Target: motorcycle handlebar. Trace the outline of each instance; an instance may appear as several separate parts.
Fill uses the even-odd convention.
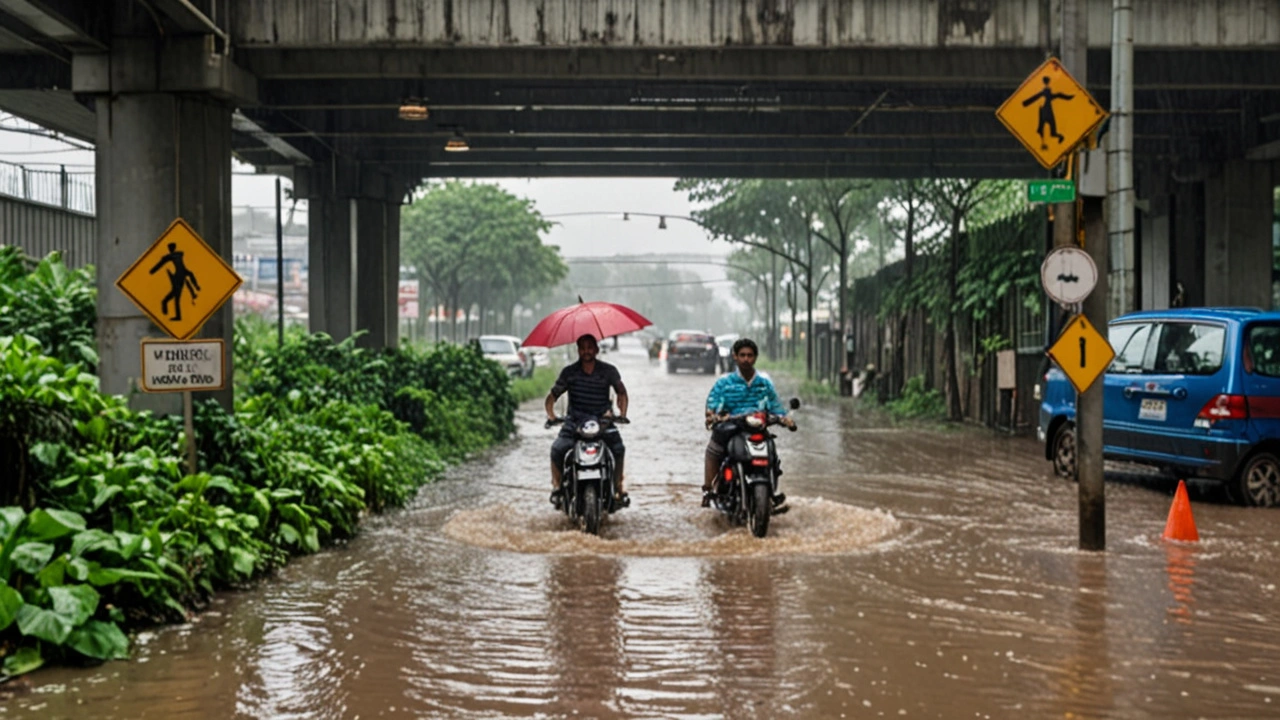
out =
[[[708,431],[715,423],[726,422],[737,422],[755,413],[747,413],[738,415],[716,415],[708,427]],[[778,415],[771,413],[767,415],[766,426],[778,425],[782,424],[782,420],[788,416]],[[793,420],[791,425],[787,426],[789,431],[794,432],[798,429]]]
[[[629,424],[631,420],[623,415],[618,417],[603,417],[598,419],[602,422],[616,425],[619,424]],[[565,417],[558,417],[553,419],[548,419],[544,424],[544,428],[549,429],[554,426],[563,424],[569,419]]]

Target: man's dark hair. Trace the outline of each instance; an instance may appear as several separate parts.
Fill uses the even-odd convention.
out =
[[[759,356],[759,351],[755,342],[748,338],[740,338],[732,345],[732,353],[735,357],[742,348],[750,348],[757,357]]]
[[[576,341],[576,346],[580,348],[586,343],[588,342],[595,346],[598,350],[599,346],[597,340],[593,334],[587,333],[578,337]]]

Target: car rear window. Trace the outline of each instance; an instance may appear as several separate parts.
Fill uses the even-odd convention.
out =
[[[1253,325],[1248,329],[1245,350],[1255,373],[1271,377],[1280,377],[1280,325]]]
[[[1204,323],[1185,323],[1167,322],[1161,324],[1161,330],[1153,362],[1153,372],[1160,373],[1195,375],[1212,375],[1222,367],[1226,330],[1224,326]]]
[[[714,341],[713,337],[708,335],[686,334],[678,334],[675,338],[674,342],[699,343],[713,343]]]
[[[480,342],[482,353],[487,354],[514,354],[515,350],[512,342],[506,340],[490,338],[491,339],[481,339]]]

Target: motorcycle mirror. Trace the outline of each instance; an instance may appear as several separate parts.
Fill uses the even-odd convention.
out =
[[[799,398],[794,397],[790,399],[789,404],[790,409],[795,410],[800,408],[801,404]]]

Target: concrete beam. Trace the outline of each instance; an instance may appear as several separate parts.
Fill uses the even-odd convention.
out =
[[[231,60],[229,56],[216,52],[212,36],[171,37],[158,45],[155,40],[126,37],[117,37],[108,53],[76,53],[72,66],[72,87],[76,93],[103,94],[148,93],[162,92],[177,93],[202,93],[236,104],[257,104],[257,80]]]
[[[1030,48],[883,48],[853,47],[840,49],[781,47],[654,48],[610,47],[328,47],[306,48],[247,45],[237,48],[237,57],[261,79],[354,79],[358,78],[457,79],[508,78],[558,80],[611,79],[696,80],[824,81],[874,83],[996,85],[1014,88],[1044,59],[1041,50]]]
[[[1029,172],[1024,165],[1011,166],[998,164],[951,166],[939,163],[927,166],[895,166],[872,163],[815,163],[783,166],[766,163],[707,164],[661,163],[598,165],[594,163],[543,163],[535,165],[488,165],[474,168],[463,165],[422,165],[418,170],[422,177],[504,178],[509,177],[529,178],[538,177],[663,177],[808,178],[843,177],[878,178],[964,177],[998,179],[1024,178]],[[403,174],[410,175],[407,168]]]
[[[0,89],[29,89],[33,90],[58,89],[69,89],[71,80],[71,67],[69,61],[45,54],[0,54]]]
[[[227,33],[189,0],[150,0],[151,5],[161,12],[175,24],[181,32],[192,34],[211,34],[217,36],[225,45],[228,39]]]
[[[70,50],[104,50],[108,47],[105,14],[105,3],[97,2],[87,3],[74,0],[0,0],[0,14],[7,14],[41,35]]]

